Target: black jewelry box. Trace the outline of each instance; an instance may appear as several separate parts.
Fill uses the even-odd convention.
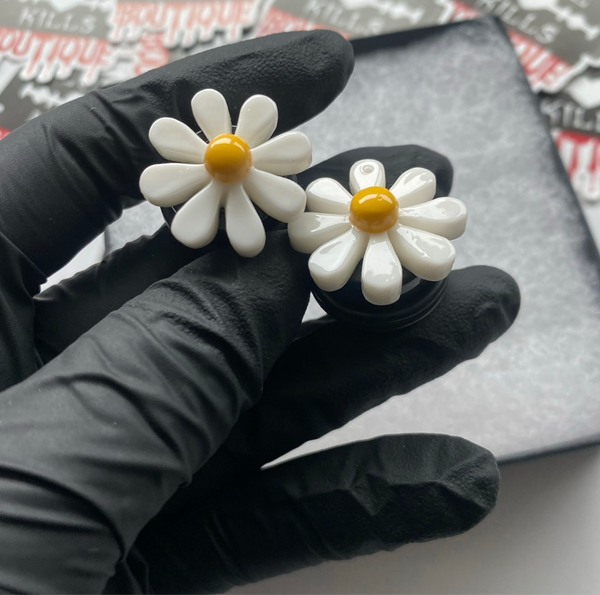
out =
[[[328,110],[301,128],[313,140],[315,163],[348,149],[363,146],[419,144],[446,155],[453,163],[455,174],[452,195],[466,202],[470,212],[466,234],[455,242],[458,254],[455,269],[480,263],[500,267],[515,277],[522,291],[522,309],[513,328],[475,360],[464,363],[449,374],[405,396],[397,397],[318,441],[306,445],[294,454],[377,435],[410,432],[436,432],[460,435],[489,448],[502,461],[599,442],[600,419],[600,271],[598,254],[547,126],[502,24],[494,18],[476,20],[355,40],[356,67],[347,89]]]

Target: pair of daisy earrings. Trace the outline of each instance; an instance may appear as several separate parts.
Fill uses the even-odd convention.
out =
[[[338,182],[329,178],[316,179],[304,190],[290,178],[308,168],[313,156],[309,139],[301,132],[293,131],[271,138],[278,123],[278,110],[274,101],[263,95],[252,96],[242,105],[234,132],[226,99],[217,90],[205,89],[195,95],[191,103],[193,115],[205,139],[181,122],[172,118],[160,118],[149,130],[150,141],[161,156],[171,162],[153,165],[144,170],[140,179],[140,191],[151,204],[177,208],[170,226],[175,239],[192,248],[205,247],[216,237],[223,212],[225,231],[234,250],[243,257],[254,257],[262,251],[266,238],[263,220],[265,215],[287,224],[291,244],[297,251],[311,255],[308,265],[314,283],[323,292],[338,292],[351,281],[359,285],[368,306],[389,306],[397,303],[408,282],[415,279],[433,283],[445,280],[455,261],[455,248],[450,241],[463,235],[467,219],[467,209],[462,201],[448,197],[434,199],[437,181],[431,171],[418,167],[405,171],[388,190],[383,164],[367,158],[354,164],[349,171],[349,192]]]

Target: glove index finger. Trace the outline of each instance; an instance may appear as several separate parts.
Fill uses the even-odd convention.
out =
[[[225,97],[234,122],[244,101],[251,95],[263,94],[272,98],[279,107],[278,132],[294,127],[322,111],[344,88],[353,66],[353,53],[348,42],[334,32],[315,31],[280,34],[223,47],[178,61],[116,86],[93,92],[29,122],[8,136],[0,146],[4,175],[0,176],[0,230],[34,263],[48,275],[55,271],[120,215],[124,206],[141,197],[138,186],[140,173],[149,165],[163,160],[149,142],[148,132],[152,124],[161,117],[172,117],[198,129],[192,114],[191,99],[202,89],[215,88]]]
[[[328,561],[337,561],[397,548],[407,544],[451,536],[468,530],[484,518],[495,505],[499,484],[499,473],[493,455],[485,449],[458,437],[422,434],[382,437],[364,442],[347,444],[301,457],[255,473],[232,486],[210,502],[188,508],[180,514],[148,527],[141,534],[137,545],[149,568],[149,583],[154,593],[218,593],[264,579]]]

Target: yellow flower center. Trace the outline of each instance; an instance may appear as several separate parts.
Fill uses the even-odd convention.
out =
[[[204,164],[209,174],[219,182],[228,183],[236,182],[242,179],[248,172],[252,163],[251,149],[243,139],[232,134],[223,134],[216,137],[209,143],[205,153]]]
[[[371,233],[380,233],[388,230],[397,222],[398,216],[398,209],[397,200],[391,192],[384,187],[373,186],[364,189],[355,194],[351,201],[350,210],[350,221],[354,226],[363,231]]]

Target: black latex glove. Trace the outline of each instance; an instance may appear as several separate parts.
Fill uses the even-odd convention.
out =
[[[443,301],[428,319],[404,331],[385,336],[356,331],[328,319],[306,325],[298,338],[310,288],[305,257],[291,250],[284,231],[269,234],[264,252],[254,259],[239,258],[221,238],[205,250],[191,251],[175,242],[166,229],[131,244],[88,271],[34,298],[41,283],[120,214],[123,207],[141,199],[137,187],[140,171],[159,160],[146,135],[153,120],[168,115],[193,125],[189,99],[201,88],[216,87],[227,98],[234,120],[244,99],[259,92],[271,96],[280,106],[280,131],[295,126],[322,110],[342,89],[352,69],[352,50],[339,36],[325,31],[275,36],[207,52],[58,108],[18,129],[0,143],[0,456],[0,589],[28,592],[101,592],[148,589],[173,592],[217,590],[327,559],[347,557],[466,530],[483,517],[494,504],[499,477],[491,453],[463,440],[441,436],[390,437],[320,453],[262,472],[259,466],[311,438],[317,437],[391,396],[414,388],[477,354],[509,327],[519,307],[518,291],[512,279],[498,270],[483,267],[452,273]],[[382,159],[390,178],[413,164],[428,167],[449,184],[449,163],[439,156],[417,148],[367,150],[317,166],[300,178],[303,184],[324,173],[347,178],[348,163],[360,155]]]

